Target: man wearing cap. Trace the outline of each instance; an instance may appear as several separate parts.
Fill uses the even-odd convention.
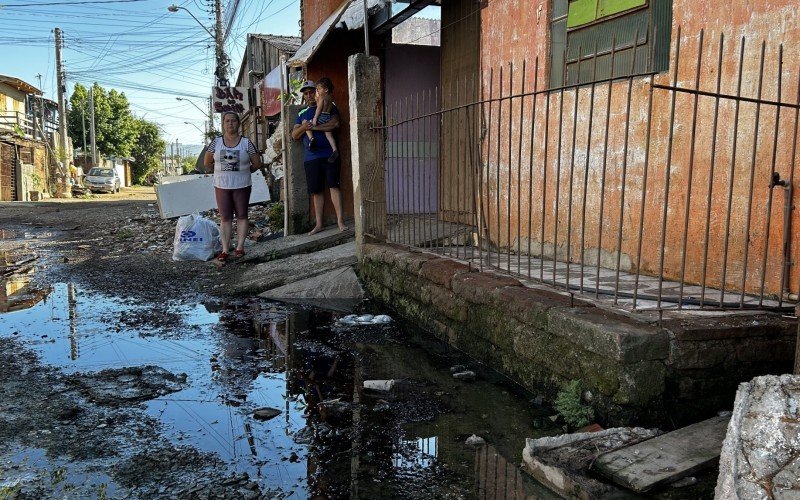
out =
[[[339,112],[334,103],[330,112],[331,118],[326,123],[314,125],[313,120],[316,110],[316,87],[313,81],[307,80],[301,85],[300,90],[307,107],[302,109],[299,113],[291,133],[293,139],[298,140],[302,138],[305,148],[304,165],[308,190],[313,199],[315,218],[315,226],[308,234],[314,234],[323,229],[323,217],[324,197],[323,193],[326,182],[329,187],[340,231],[345,231],[342,215],[342,205],[340,187],[340,159],[336,158],[332,163],[328,160],[333,151],[325,136],[325,132],[333,131],[339,127]],[[310,149],[306,131],[312,131],[315,147]]]

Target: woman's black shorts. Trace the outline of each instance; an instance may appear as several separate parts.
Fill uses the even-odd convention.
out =
[[[327,181],[328,188],[338,188],[340,184],[340,158],[332,163],[328,162],[327,158],[320,158],[304,162],[308,192],[310,194],[323,193]]]

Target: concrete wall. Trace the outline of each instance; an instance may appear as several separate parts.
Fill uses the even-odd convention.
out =
[[[364,244],[358,273],[370,293],[422,328],[534,391],[552,398],[570,379],[580,379],[593,394],[593,405],[603,423],[609,425],[662,424],[667,413],[676,425],[731,406],[737,384],[758,374],[791,371],[797,322],[777,315],[748,315],[735,318],[682,318],[665,321],[661,328],[646,318],[631,317],[546,289],[525,288],[516,279],[478,272],[464,264],[423,252],[411,252],[397,245]]]
[[[536,130],[531,144],[525,138],[520,159],[508,142],[531,133],[534,99],[526,99],[523,111],[493,108],[495,120],[501,112],[504,126],[500,135],[490,129],[485,140],[499,145],[499,156],[487,160],[488,185],[500,188],[486,194],[492,199],[500,198],[500,220],[492,210],[487,213],[492,240],[502,246],[526,248],[530,238],[538,244],[539,234],[528,234],[527,227],[541,228],[541,196],[545,197],[546,211],[559,211],[544,218],[545,243],[553,243],[557,219],[559,245],[566,241],[569,204],[586,196],[587,236],[585,247],[615,252],[619,227],[623,235],[621,251],[636,263],[640,207],[644,206],[641,272],[654,275],[659,274],[662,240],[661,229],[667,174],[670,182],[664,274],[671,279],[680,278],[684,239],[687,247],[686,282],[701,282],[706,225],[710,226],[707,284],[720,286],[725,237],[729,238],[725,287],[757,292],[762,279],[761,258],[767,248],[768,264],[764,278],[767,293],[780,293],[784,203],[782,191],[775,191],[771,207],[771,225],[767,231],[766,216],[770,196],[769,181],[772,166],[788,179],[800,161],[792,157],[796,115],[790,108],[782,109],[777,129],[777,151],[772,147],[777,115],[775,106],[761,106],[757,132],[755,104],[741,104],[737,146],[733,148],[734,101],[724,100],[720,105],[716,147],[711,151],[714,98],[699,99],[697,119],[693,121],[694,96],[680,93],[675,100],[675,127],[670,126],[671,96],[667,90],[654,90],[647,192],[642,201],[647,130],[645,119],[651,78],[638,78],[633,81],[628,158],[624,158],[626,80],[613,84],[609,127],[605,126],[607,86],[597,87],[591,143],[588,138],[588,89],[579,90],[578,125],[566,124],[559,135],[560,93],[541,94],[536,101]],[[681,27],[678,87],[693,88],[700,49],[699,32],[705,29],[700,73],[700,89],[715,91],[720,34],[725,36],[722,54],[721,93],[736,95],[741,37],[746,37],[741,95],[758,98],[761,42],[766,41],[762,98],[795,103],[800,81],[796,70],[800,61],[800,13],[794,0],[758,1],[733,0],[723,8],[714,3],[673,0],[670,70],[651,79],[658,84],[671,84],[677,52],[678,31]],[[481,11],[480,52],[484,97],[500,95],[498,69],[505,67],[504,94],[522,91],[522,61],[526,61],[526,89],[532,91],[536,58],[539,66],[538,89],[544,89],[550,73],[550,0],[535,0],[528,2],[489,1]],[[579,254],[581,218],[572,205],[571,235],[573,256]],[[800,258],[800,220],[795,216],[791,228],[793,262]],[[565,186],[571,178],[582,180],[588,155],[587,189],[578,184],[571,200]],[[800,288],[800,266],[791,267],[789,289],[796,294]],[[563,106],[570,121],[576,90],[563,93]],[[730,230],[725,233],[730,179],[734,181]],[[708,185],[712,189],[710,225],[705,222]],[[685,204],[690,203],[688,237],[683,239]],[[545,141],[545,111],[549,99],[549,138]],[[697,125],[694,158],[690,146],[693,123]],[[573,130],[578,138],[574,155],[575,168],[571,170]],[[779,54],[781,43],[784,52],[778,93]],[[622,177],[622,161],[628,161],[625,182]],[[754,184],[752,197],[748,196],[752,168]],[[504,223],[510,217],[511,234],[506,234]],[[621,193],[627,194],[620,219]],[[758,140],[754,163],[752,157],[754,140]],[[561,184],[558,200],[555,196],[557,181]],[[514,74],[513,86],[509,85],[509,71]],[[712,158],[717,166],[711,179]],[[669,151],[671,127],[674,147]],[[610,130],[606,147],[604,129]],[[510,214],[506,206],[512,196]]]

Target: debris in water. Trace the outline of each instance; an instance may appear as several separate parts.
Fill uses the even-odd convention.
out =
[[[468,446],[481,446],[485,444],[486,443],[484,439],[474,434],[465,440],[465,444]]]
[[[266,408],[261,408],[254,411],[253,416],[255,419],[264,421],[269,420],[281,414],[281,411],[273,408],[265,407]]]

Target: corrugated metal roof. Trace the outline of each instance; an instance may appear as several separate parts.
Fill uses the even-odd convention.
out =
[[[339,21],[346,8],[351,4],[352,0],[345,0],[317,29],[302,45],[295,53],[293,57],[287,62],[287,66],[304,66],[309,62],[318,48],[324,41],[328,34],[332,31]]]
[[[302,42],[300,37],[265,34],[250,34],[250,36],[258,38],[275,47],[280,51],[292,54],[301,46]]]

